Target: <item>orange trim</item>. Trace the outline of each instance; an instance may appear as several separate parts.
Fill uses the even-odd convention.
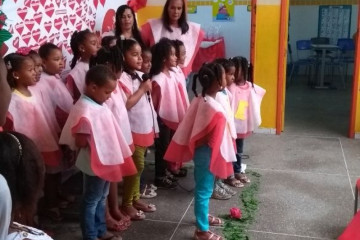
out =
[[[286,54],[287,42],[286,44],[287,37],[286,33],[288,12],[287,11],[287,0],[281,0],[280,24],[279,43],[278,66],[278,74],[277,97],[277,103],[276,126],[276,134],[279,135],[281,134],[283,123],[284,100],[283,94],[284,90],[285,74],[285,67],[286,61],[285,63]]]
[[[356,112],[357,102],[359,87],[359,80],[360,74],[359,70],[360,62],[360,39],[359,35],[360,31],[360,14],[358,14],[357,29],[357,36],[355,46],[356,44],[355,51],[355,57],[354,68],[353,81],[352,94],[352,98],[351,107],[349,128],[348,135],[349,138],[354,138],[355,136],[355,130]],[[360,5],[358,6],[359,10],[360,10]]]
[[[250,48],[250,62],[252,66],[254,66],[255,58],[255,43],[256,25],[256,6],[257,0],[251,0],[251,31]],[[254,79],[254,76],[252,76],[253,78],[251,79]],[[253,73],[254,75],[254,70]]]

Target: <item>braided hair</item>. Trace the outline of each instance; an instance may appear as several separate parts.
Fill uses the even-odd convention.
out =
[[[243,79],[252,83],[253,86],[252,71],[252,67],[251,65],[249,66],[248,60],[244,57],[237,56],[239,57],[230,58],[230,62],[231,61],[234,63],[235,67],[235,84],[239,85],[241,83],[239,73],[241,72],[242,79]]]
[[[97,65],[111,65],[109,66],[115,74],[122,71],[123,69],[123,57],[121,51],[118,46],[114,46],[109,48],[103,47],[99,49],[96,56],[92,56],[90,59],[89,64],[90,68],[91,68]]]
[[[196,85],[197,79],[199,80],[200,84],[202,87],[202,92],[201,96],[204,97],[211,86],[213,85],[214,81],[216,81],[221,86],[222,76],[224,69],[220,64],[216,63],[210,63],[208,64],[204,64],[200,69],[198,73],[194,75],[194,78],[192,88],[193,91],[195,96],[198,97],[198,94],[196,89]]]
[[[32,59],[30,57],[21,55],[16,53],[11,53],[4,57],[4,61],[7,68],[7,80],[9,85],[12,89],[16,87],[16,80],[13,74],[15,71],[19,71],[22,67],[25,60],[30,59]]]
[[[70,65],[70,66],[72,70],[75,66],[77,62],[81,57],[81,53],[79,49],[79,45],[83,43],[86,39],[89,34],[92,34],[92,32],[88,29],[80,31],[75,31],[72,36],[70,42],[70,46],[74,55]]]
[[[215,63],[221,64],[224,68],[226,73],[230,72],[231,67],[235,67],[235,64],[229,59],[221,58],[217,58],[219,59],[214,60],[214,64]]]

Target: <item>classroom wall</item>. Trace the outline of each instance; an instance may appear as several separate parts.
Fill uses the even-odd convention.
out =
[[[290,21],[289,32],[290,42],[293,52],[293,60],[295,61],[297,60],[296,45],[297,40],[311,39],[313,37],[317,37],[318,33],[318,25],[319,9],[319,5],[290,5]],[[358,5],[352,5],[351,21],[350,32],[350,39],[352,36],[352,34],[356,32],[358,11]],[[342,0],[338,0],[338,3],[345,2]],[[299,57],[303,57],[301,54]]]

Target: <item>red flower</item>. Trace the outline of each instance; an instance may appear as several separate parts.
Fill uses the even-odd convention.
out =
[[[240,219],[241,219],[242,214],[240,209],[238,208],[233,207],[233,208],[230,209],[230,214],[231,218]]]

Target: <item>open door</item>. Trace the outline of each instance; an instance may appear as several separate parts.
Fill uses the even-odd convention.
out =
[[[358,130],[357,127],[358,124],[355,124],[360,121],[359,114],[360,116],[360,109],[359,111],[358,106],[359,100],[358,102],[359,94],[358,96],[359,86],[359,82],[360,72],[359,68],[360,64],[360,39],[359,35],[360,31],[360,12],[358,11],[357,31],[357,35],[355,45],[355,55],[354,70],[353,79],[351,104],[350,113],[350,119],[348,135],[349,138],[354,138],[355,136],[355,130]],[[358,8],[360,11],[360,4],[358,4]]]

